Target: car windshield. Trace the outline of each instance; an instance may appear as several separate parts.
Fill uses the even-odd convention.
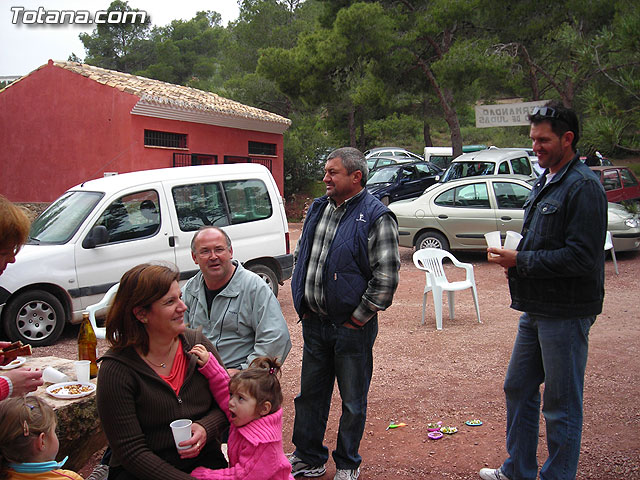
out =
[[[482,175],[490,175],[494,174],[495,164],[491,162],[453,162],[448,168],[442,178],[441,182],[445,182],[456,179]]]
[[[104,194],[97,192],[87,192],[73,191],[68,192],[63,195],[40,215],[32,224],[28,244],[63,244],[71,238]]]
[[[380,168],[372,172],[370,178],[368,179],[367,184],[388,183],[392,183],[396,181],[399,168]]]

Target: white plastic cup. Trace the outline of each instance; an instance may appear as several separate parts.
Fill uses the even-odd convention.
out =
[[[516,249],[522,237],[520,233],[513,231],[507,231],[505,240],[504,244],[504,248],[514,250]]]
[[[179,446],[179,443],[188,440],[192,437],[191,427],[192,425],[192,421],[188,419],[179,419],[171,422],[170,426],[172,430],[173,435],[175,444],[178,450],[182,450],[190,448],[189,446]]]
[[[500,231],[492,231],[484,234],[488,247],[502,248],[501,242]]]
[[[74,366],[75,368],[77,381],[80,383],[89,383],[90,379],[90,360],[79,360],[74,362]]]
[[[500,233],[500,231],[492,231],[484,234],[488,247],[501,248],[502,248]],[[498,255],[492,254],[488,254],[494,257]]]
[[[65,374],[58,370],[48,365],[43,371],[42,378],[45,383],[56,383],[69,382],[70,378]]]

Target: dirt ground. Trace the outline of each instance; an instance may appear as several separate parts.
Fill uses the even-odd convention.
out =
[[[425,276],[413,266],[411,249],[401,248],[401,281],[392,306],[380,314],[379,333],[375,346],[374,374],[369,397],[368,419],[360,451],[363,458],[361,480],[414,479],[476,479],[479,468],[499,466],[505,455],[505,405],[502,386],[517,326],[518,313],[509,308],[509,295],[502,269],[487,262],[483,254],[457,254],[458,259],[474,264],[482,323],[477,322],[469,290],[457,293],[455,319],[449,321],[445,304],[443,330],[436,331],[431,294],[428,299],[426,325],[419,325]],[[606,265],[606,294],[604,310],[591,330],[589,359],[585,382],[584,405],[584,427],[578,479],[640,479],[640,317],[638,307],[640,253],[618,253],[620,275],[616,275],[609,256]],[[280,291],[279,299],[290,330],[293,346],[283,368],[284,414],[284,447],[286,452],[292,451],[291,437],[294,414],[293,401],[298,389],[303,344],[287,281]],[[58,345],[34,349],[37,356],[53,355],[74,358],[77,327],[68,327]],[[330,449],[334,448],[340,410],[339,397],[335,391],[325,441]],[[458,433],[434,441],[427,438],[427,422],[438,422],[458,428]],[[545,429],[542,422],[538,455],[540,465],[546,457]],[[302,224],[290,224],[291,244],[295,246]],[[324,480],[332,479],[336,468],[330,458]],[[482,419],[483,426],[469,427],[464,422],[471,419]],[[391,421],[407,423],[405,427],[386,430]],[[87,476],[99,454],[80,473]],[[101,339],[99,347],[103,352],[106,346]]]

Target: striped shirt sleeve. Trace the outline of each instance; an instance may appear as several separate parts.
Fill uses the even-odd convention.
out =
[[[384,214],[377,220],[369,231],[368,242],[368,250],[370,266],[372,271],[372,277],[359,305],[352,314],[352,322],[357,326],[362,326],[375,315],[377,311],[384,310],[390,306],[399,281],[400,257],[398,245],[398,226],[391,214]]]

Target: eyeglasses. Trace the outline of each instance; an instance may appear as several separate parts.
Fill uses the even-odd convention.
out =
[[[228,249],[223,247],[217,247],[212,250],[207,248],[204,248],[198,251],[197,254],[200,258],[209,258],[213,253],[217,256],[223,255]]]

